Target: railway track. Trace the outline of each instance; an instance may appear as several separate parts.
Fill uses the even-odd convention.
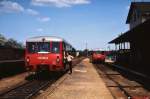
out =
[[[29,99],[36,94],[41,90],[45,88],[46,88],[51,85],[60,78],[63,74],[59,75],[61,74],[58,75],[54,77],[56,78],[54,78],[43,80],[33,80],[23,84],[12,89],[6,92],[0,94],[0,99]]]
[[[7,92],[2,94],[0,97],[0,99],[29,99],[30,98],[36,93],[43,88],[47,86],[52,82],[50,81],[33,81],[26,83],[18,87]]]
[[[111,68],[115,68],[116,70],[121,72],[123,74],[131,78],[135,78],[133,79],[135,80],[143,85],[144,85],[144,87],[150,90],[150,86],[149,85],[150,81],[150,77],[149,76],[139,72],[137,72],[133,70],[126,68],[122,66],[120,66],[113,64],[105,64],[107,65],[111,67]]]
[[[61,72],[48,75],[44,76],[46,75],[41,75],[33,77],[29,77],[28,79],[29,79],[32,81],[29,81],[20,85],[16,86],[16,87],[4,92],[0,93],[0,99],[29,99],[33,97],[34,99],[34,97],[39,91],[44,89],[52,85],[53,84],[67,72],[67,71],[62,73]],[[78,59],[75,59],[73,63],[74,66],[80,62],[83,58],[82,57]],[[37,77],[42,79],[34,80],[32,80],[30,79],[38,78]]]
[[[115,99],[150,99],[150,91],[144,88],[143,85],[140,84],[133,80],[123,76],[122,74],[115,69],[113,68],[108,67],[107,65],[100,64],[96,64],[94,65],[96,69],[99,74],[103,79],[106,84],[106,85],[112,94],[114,98]]]

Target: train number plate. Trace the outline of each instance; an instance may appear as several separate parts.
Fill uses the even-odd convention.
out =
[[[47,57],[38,57],[38,59],[44,59],[44,60],[49,58]]]

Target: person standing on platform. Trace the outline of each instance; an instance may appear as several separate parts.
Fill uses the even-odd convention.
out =
[[[68,65],[69,65],[69,69],[71,75],[72,73],[72,59],[75,58],[71,55],[69,54],[71,53],[67,53],[67,57],[66,57]]]

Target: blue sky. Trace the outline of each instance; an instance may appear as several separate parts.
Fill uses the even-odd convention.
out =
[[[129,0],[0,0],[0,33],[7,37],[8,38],[13,38],[20,42],[24,43],[27,38],[35,36],[47,35],[52,36],[57,36],[61,37],[65,39],[69,42],[77,49],[85,49],[85,43],[87,42],[89,50],[90,49],[94,49],[98,48],[105,49],[109,46],[108,43],[110,41],[116,37],[122,32],[124,32],[128,30],[128,26],[125,22],[127,17],[128,12],[131,1]]]

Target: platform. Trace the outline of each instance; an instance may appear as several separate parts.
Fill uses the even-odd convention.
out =
[[[54,90],[54,92],[48,95],[47,95],[46,99],[113,99],[113,97],[107,88],[105,84],[98,74],[95,69],[91,63],[89,63],[89,59],[84,59],[81,63],[74,67],[73,72],[73,73],[66,78],[59,86],[58,88]]]

